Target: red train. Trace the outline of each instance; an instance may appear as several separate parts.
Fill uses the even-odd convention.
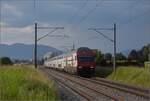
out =
[[[90,49],[86,47],[81,47],[76,50],[69,53],[60,55],[52,58],[45,59],[44,64],[44,66],[51,68],[56,68],[62,70],[63,70],[70,73],[75,74],[82,76],[91,76],[95,74],[95,67],[96,65],[95,60],[95,56],[94,52]]]

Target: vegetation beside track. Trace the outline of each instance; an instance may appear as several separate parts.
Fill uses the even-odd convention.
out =
[[[95,76],[96,76],[104,78],[110,75],[113,71],[113,69],[108,67],[96,67],[95,72]]]
[[[47,78],[39,71],[35,69],[31,66],[25,66],[19,65],[21,66],[6,66],[0,67],[0,101],[12,100],[25,101],[40,101],[38,100],[47,101],[55,101],[59,99],[56,88],[55,87],[53,81],[51,81]]]
[[[113,73],[107,77],[109,79],[120,82],[120,83],[124,83],[130,85],[143,87],[148,88],[150,88],[150,68],[141,68],[129,66],[127,67],[118,67],[116,71],[116,73]]]

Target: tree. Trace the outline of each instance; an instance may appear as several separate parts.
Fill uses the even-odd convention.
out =
[[[144,61],[148,61],[149,48],[148,46],[144,46],[142,49],[143,52],[141,53],[143,53]]]
[[[104,57],[106,60],[107,61],[111,61],[112,58],[112,54],[110,53],[106,53]]]
[[[122,53],[118,53],[117,55],[116,53],[116,60],[126,60],[126,58]]]
[[[101,52],[102,51],[97,51],[96,54],[95,60],[96,64],[100,64],[101,60],[102,60],[103,56]]]
[[[136,50],[132,50],[128,56],[128,60],[132,61],[130,60],[136,60],[137,62],[138,58],[138,52]]]
[[[146,61],[148,61],[149,48],[148,46],[144,46],[141,50],[138,51],[138,56],[139,60],[138,58],[139,62],[143,62],[144,63]]]
[[[10,58],[8,57],[3,57],[0,59],[0,63],[3,65],[12,65],[13,64]]]

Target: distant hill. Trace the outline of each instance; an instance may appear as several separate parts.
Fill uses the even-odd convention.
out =
[[[0,45],[0,57],[4,57],[5,56],[15,59],[33,59],[34,53],[34,46],[32,43],[31,45],[25,44],[16,43],[16,44],[9,45],[3,44]],[[41,59],[44,55],[45,54],[48,52],[57,52],[61,54],[62,52],[59,50],[55,48],[48,46],[42,45],[38,45],[38,58]]]

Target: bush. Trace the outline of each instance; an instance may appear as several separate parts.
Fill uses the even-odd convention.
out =
[[[102,59],[100,62],[101,67],[102,66],[106,66],[107,64],[105,59]]]
[[[110,75],[113,71],[113,69],[112,68],[104,67],[96,67],[95,73],[95,77],[96,76],[104,78]]]
[[[3,65],[12,65],[13,64],[10,58],[8,57],[2,57],[0,60],[0,64]]]

